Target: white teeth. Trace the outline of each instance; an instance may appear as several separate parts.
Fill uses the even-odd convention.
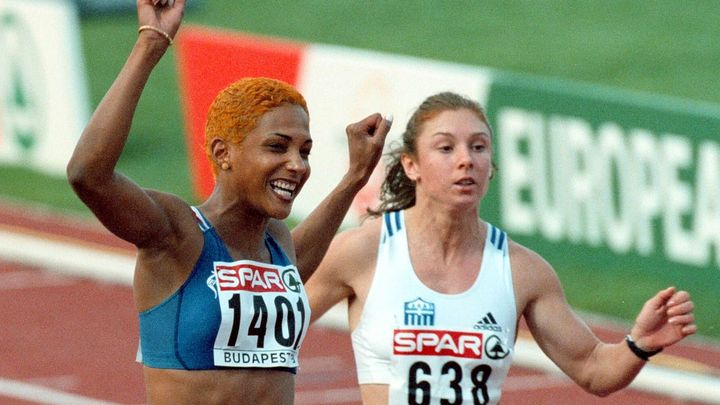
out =
[[[287,198],[291,198],[295,189],[296,189],[297,185],[296,183],[292,183],[282,180],[275,180],[271,182],[271,186],[273,189],[273,191],[282,196]]]
[[[275,188],[274,191],[278,194],[282,195],[283,197],[290,198],[292,197],[292,193],[285,190]]]
[[[292,191],[296,190],[297,185],[296,184],[281,180],[276,180],[271,182],[272,186],[278,188],[285,190]]]

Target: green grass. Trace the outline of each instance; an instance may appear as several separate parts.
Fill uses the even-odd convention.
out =
[[[720,82],[717,78],[717,68],[720,64],[720,9],[714,1],[589,1],[383,1],[355,2],[336,0],[238,2],[233,0],[207,0],[187,11],[185,22],[295,39],[299,41],[326,43],[488,67],[526,74],[560,78],[712,103],[720,103]],[[192,201],[174,59],[169,53],[156,69],[142,98],[127,147],[118,168],[142,185],[172,192]],[[571,303],[580,308],[632,319],[646,297],[641,291],[664,287],[665,279],[657,277],[657,272],[645,274],[603,267],[579,269],[561,262],[557,267]],[[135,15],[131,14],[87,18],[82,21],[82,38],[92,106],[97,104],[119,70],[137,35]],[[17,200],[34,202],[88,214],[62,179],[52,179],[23,170],[3,167],[0,171],[0,195]],[[720,327],[715,313],[716,291],[710,291],[702,277],[669,273],[666,280],[682,279],[695,296],[698,321],[711,327],[700,330],[705,335],[720,338]]]
[[[700,334],[705,336],[720,337],[720,325],[715,307],[717,300],[717,278],[714,282],[703,277],[699,273],[691,274],[687,271],[683,272],[665,268],[661,271],[649,271],[621,269],[610,266],[584,266],[580,268],[568,265],[566,266],[556,266],[558,274],[564,286],[568,301],[576,308],[592,312],[601,313],[614,318],[630,321],[634,319],[644,303],[655,292],[672,285],[691,292],[697,307],[695,314]]]

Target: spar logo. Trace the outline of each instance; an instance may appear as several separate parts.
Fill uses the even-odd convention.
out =
[[[244,261],[230,263],[224,263],[216,262],[214,268],[217,286],[220,292],[246,291],[255,292],[285,292],[287,289],[280,274],[281,268],[258,262]]]
[[[398,355],[446,356],[454,357],[479,359],[483,357],[483,339],[484,335],[481,333],[435,330],[394,330],[393,343],[393,354]]]
[[[284,284],[288,290],[299,294],[302,283],[298,280],[296,268],[291,266],[283,271],[282,275],[282,279]]]

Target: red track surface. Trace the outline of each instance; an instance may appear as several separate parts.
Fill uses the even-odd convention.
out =
[[[129,287],[69,277],[41,268],[15,262],[10,258],[1,258],[0,263],[0,398],[0,404],[52,403],[36,399],[23,399],[21,394],[14,393],[13,388],[39,387],[112,403],[143,404],[145,400],[141,366],[134,361],[137,345],[137,320]],[[297,379],[296,404],[358,404],[359,398],[348,332],[312,327],[305,341],[301,354],[301,367]],[[562,376],[523,369],[514,366],[504,386],[503,404],[698,404],[627,389],[602,399],[586,394],[570,381]],[[26,229],[33,233],[52,234],[51,238],[68,237],[93,243],[101,243],[123,248],[125,244],[113,239],[95,225],[82,221],[63,219],[37,212],[28,216],[26,210],[0,206],[0,229]],[[667,350],[668,354],[697,361],[715,369],[720,369],[720,353],[705,345],[689,344]],[[620,339],[621,332],[596,328],[598,334],[607,339]]]

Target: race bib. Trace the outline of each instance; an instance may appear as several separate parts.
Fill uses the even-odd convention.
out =
[[[390,404],[425,404],[436,403],[457,404],[470,403],[484,405],[496,403],[500,395],[500,386],[505,375],[498,376],[494,369],[495,364],[511,354],[507,333],[503,333],[503,328],[491,324],[492,329],[486,329],[486,325],[482,325],[481,330],[398,329],[393,330],[393,378],[389,392]]]
[[[214,272],[222,320],[214,345],[214,362],[215,366],[234,367],[298,367],[297,353],[309,325],[310,311],[305,292],[297,268],[293,266],[280,266],[246,260],[232,262],[214,262]]]

